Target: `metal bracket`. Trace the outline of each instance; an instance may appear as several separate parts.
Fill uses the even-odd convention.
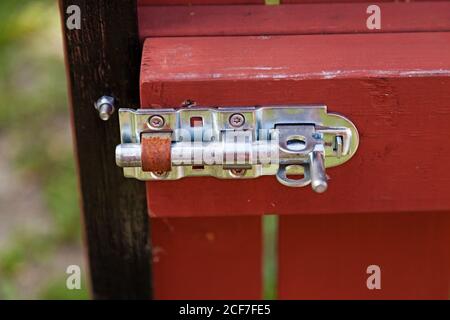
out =
[[[116,148],[116,161],[118,166],[124,167],[124,176],[141,180],[174,180],[190,176],[212,176],[224,179],[237,179],[254,178],[264,175],[275,175],[279,182],[289,187],[302,187],[310,184],[315,192],[324,192],[327,188],[327,178],[325,168],[337,166],[349,160],[357,150],[359,139],[357,129],[351,121],[340,115],[327,112],[326,106],[299,106],[269,106],[261,107],[223,108],[147,109],[119,109],[119,117],[122,143]],[[299,178],[291,177],[297,175],[303,176]]]

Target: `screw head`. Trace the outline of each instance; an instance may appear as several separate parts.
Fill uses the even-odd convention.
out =
[[[232,114],[229,118],[229,123],[232,127],[237,128],[243,126],[245,122],[245,118],[242,114],[238,113],[234,113],[236,114]]]
[[[155,129],[159,129],[163,127],[165,123],[165,121],[163,117],[159,115],[153,115],[148,119],[148,123],[150,127]]]
[[[244,176],[247,170],[246,169],[238,168],[234,168],[236,169],[231,169],[230,171],[231,175],[238,177]]]
[[[317,140],[322,140],[323,138],[323,134],[318,132],[316,132],[312,134],[312,137]]]
[[[189,99],[184,101],[183,102],[181,105],[181,107],[190,108],[195,106],[196,104],[196,102],[192,100]]]
[[[168,176],[168,172],[166,171],[155,171],[150,173],[152,174],[154,178],[161,179],[163,179],[167,177]]]

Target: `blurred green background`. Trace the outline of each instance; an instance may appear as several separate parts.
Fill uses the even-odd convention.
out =
[[[57,0],[1,0],[0,5],[0,299],[88,299],[86,284],[83,280],[82,290],[67,290],[66,285],[66,268],[70,265],[80,265],[85,276],[85,266],[80,236],[80,218],[67,99],[63,52]]]
[[[88,299],[86,281],[82,282],[81,290],[67,290],[66,285],[66,270],[69,265],[80,265],[85,280],[87,270],[81,241],[80,218],[76,178],[73,156],[71,131],[67,101],[67,91],[59,14],[56,0],[0,0],[0,299]],[[265,248],[264,279],[264,298],[271,299],[276,298],[276,216],[269,216],[264,219]]]

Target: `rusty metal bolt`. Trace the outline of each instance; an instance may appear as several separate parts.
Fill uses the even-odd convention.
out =
[[[236,114],[232,114],[229,118],[229,123],[232,127],[237,128],[241,127],[243,126],[245,122],[245,118],[242,114],[238,113],[234,113]]]
[[[154,172],[171,171],[171,135],[170,133],[162,135],[157,135],[153,134],[143,134],[141,140],[141,154],[142,170],[148,172]]]

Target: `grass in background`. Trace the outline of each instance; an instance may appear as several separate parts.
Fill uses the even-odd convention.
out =
[[[29,0],[25,1],[3,0],[0,3],[0,135],[7,136],[10,144],[14,146],[14,165],[19,175],[31,180],[39,185],[54,225],[52,231],[44,236],[18,230],[11,240],[11,245],[0,252],[0,298],[22,298],[15,295],[15,279],[19,277],[23,266],[42,259],[52,259],[56,249],[63,245],[80,245],[80,223],[72,145],[66,141],[70,131],[66,98],[66,85],[57,2],[53,0]],[[41,290],[41,298],[87,298],[86,290],[75,293],[65,289],[65,278],[56,280]]]
[[[262,217],[263,239],[263,299],[269,300],[273,300],[277,299],[277,292],[278,258],[278,215],[266,215]]]
[[[87,290],[67,290],[65,283],[66,283],[66,278],[62,277],[61,278],[57,278],[48,283],[46,287],[43,288],[39,293],[39,298],[45,300],[84,300],[89,299],[89,296]],[[84,282],[82,284],[82,288],[86,288]]]
[[[59,20],[55,0],[1,0],[0,5],[0,135],[5,135],[10,139],[12,145],[16,146],[14,163],[19,174],[39,184],[42,191],[44,200],[53,221],[54,227],[50,233],[43,235],[18,230],[11,239],[11,245],[0,251],[0,299],[21,298],[17,293],[16,282],[25,266],[54,258],[55,252],[61,245],[80,245],[80,224],[72,146],[63,137],[70,131],[66,98],[66,81],[63,61]],[[264,299],[276,299],[276,277],[277,271],[276,259],[277,216],[265,216],[264,221]],[[47,299],[88,299],[85,282],[81,283],[84,290],[67,290],[65,286],[65,278],[63,274],[51,280],[40,289],[36,298]]]

